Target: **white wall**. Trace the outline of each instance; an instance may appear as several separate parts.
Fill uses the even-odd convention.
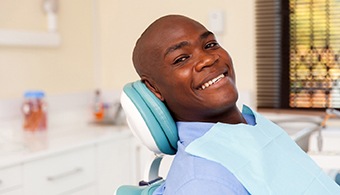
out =
[[[255,65],[254,4],[253,0],[241,0],[237,1],[227,0],[212,0],[208,1],[186,0],[149,0],[145,1],[125,0],[59,0],[59,27],[62,38],[62,43],[60,47],[50,49],[42,48],[27,48],[0,46],[0,94],[0,98],[20,97],[25,89],[32,88],[41,88],[52,94],[59,94],[77,91],[91,90],[97,87],[107,90],[116,89],[121,89],[125,83],[138,79],[131,61],[131,53],[136,40],[148,25],[160,16],[172,13],[183,14],[196,19],[208,27],[208,14],[216,9],[225,13],[225,33],[220,36],[223,47],[232,55],[237,75],[237,84],[240,91],[255,93]],[[27,20],[38,21],[33,23],[33,27],[40,30],[43,16],[35,16],[32,11],[30,16]],[[9,24],[0,19],[0,29]],[[41,0],[33,0],[29,3],[39,5]],[[27,28],[27,22],[21,18],[21,25]],[[3,0],[2,4],[11,5],[11,0]],[[21,2],[15,5],[21,5],[25,7],[27,3]],[[0,7],[0,18],[5,16]]]
[[[78,92],[93,89],[94,85],[93,42],[93,0],[69,0],[59,1],[58,21],[58,30],[61,36],[61,42],[60,46],[54,48],[36,47],[26,47],[8,46],[0,45],[0,99],[17,98],[22,97],[23,92],[28,89],[44,89],[49,94],[58,94]],[[0,29],[10,29],[40,32],[47,32],[47,18],[42,9],[42,0],[32,0],[28,1],[14,0],[1,0],[0,4]]]

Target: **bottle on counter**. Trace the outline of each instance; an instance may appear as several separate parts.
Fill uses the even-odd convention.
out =
[[[104,103],[103,103],[100,90],[96,90],[95,92],[94,103],[93,111],[94,117],[96,121],[102,121],[104,118],[104,111],[105,111],[104,107]]]
[[[24,101],[22,106],[23,120],[23,129],[27,131],[32,131],[30,132],[45,130],[47,129],[47,104],[45,101],[45,93],[42,91],[28,91],[24,93]]]

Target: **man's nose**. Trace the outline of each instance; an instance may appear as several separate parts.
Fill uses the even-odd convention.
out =
[[[197,62],[195,66],[196,71],[200,71],[207,67],[214,65],[218,58],[218,55],[216,54],[205,52],[199,52],[197,55]]]

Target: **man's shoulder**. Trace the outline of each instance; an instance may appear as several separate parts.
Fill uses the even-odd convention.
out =
[[[189,180],[193,178],[216,178],[216,177],[220,179],[236,179],[232,173],[226,168],[220,164],[203,158],[191,155],[184,151],[182,152],[177,154],[172,164],[168,177],[178,177],[178,175],[185,175],[188,177],[181,177],[188,180]]]
[[[201,188],[203,184],[205,185],[204,189],[214,188],[218,187],[222,189],[229,189],[233,191],[238,188],[243,188],[242,184],[236,178],[229,170],[218,163],[199,157],[194,156],[180,150],[175,157],[167,177],[166,180],[166,189],[173,192],[180,190],[184,190],[188,188]]]

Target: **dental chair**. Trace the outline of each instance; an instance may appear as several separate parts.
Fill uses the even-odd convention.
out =
[[[177,144],[178,138],[176,125],[170,113],[164,104],[140,81],[126,84],[121,95],[121,103],[126,115],[128,125],[135,136],[150,150],[155,153],[155,157],[150,165],[148,177],[147,181],[140,181],[138,186],[126,185],[120,186],[115,193],[117,195],[151,195],[165,180],[158,175],[161,161],[164,155],[174,155],[177,150]]]

